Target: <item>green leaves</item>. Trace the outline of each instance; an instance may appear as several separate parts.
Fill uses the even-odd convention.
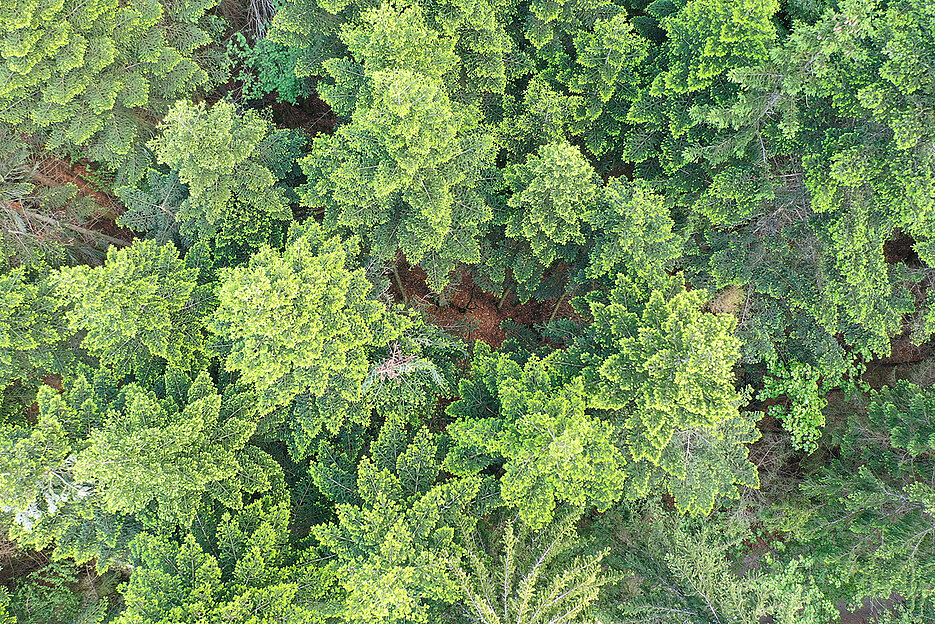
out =
[[[107,414],[104,427],[91,432],[85,448],[77,454],[74,471],[79,480],[97,484],[105,509],[111,512],[138,513],[155,501],[159,517],[167,521],[188,525],[196,512],[202,495],[209,491],[211,484],[229,480],[241,470],[238,455],[255,428],[255,423],[235,417],[219,422],[221,399],[206,372],[202,372],[188,390],[188,399],[181,411],[171,414],[155,397],[132,384],[121,392],[122,409]],[[238,498],[224,500],[235,507],[241,504]]]
[[[764,379],[764,388],[760,393],[760,399],[770,399],[785,396],[792,405],[788,406],[776,405],[770,406],[769,411],[782,420],[784,427],[791,433],[793,446],[798,449],[810,452],[817,448],[825,420],[825,416],[822,411],[828,403],[819,393],[819,375],[810,366],[795,362],[788,366],[779,365],[776,370],[771,371],[772,375]]]
[[[663,484],[674,497],[678,509],[684,513],[707,514],[721,498],[737,498],[736,484],[758,487],[756,468],[747,460],[746,445],[760,438],[752,422],[737,411],[745,399],[734,387],[733,365],[739,357],[740,341],[732,335],[735,317],[702,312],[705,292],[677,290],[668,300],[656,290],[642,306],[626,303],[633,295],[621,281],[607,305],[593,300],[589,306],[595,322],[563,355],[550,358],[581,380],[590,407],[613,411],[623,429],[622,446],[634,466],[628,470],[628,496],[641,498]],[[641,310],[638,316],[631,309]]]
[[[572,558],[569,552],[575,548],[575,522],[581,514],[567,511],[551,524],[536,531],[521,523],[517,528],[509,521],[495,535],[498,543],[488,545],[487,552],[479,549],[479,535],[465,533],[467,567],[462,565],[462,558],[454,558],[451,565],[464,593],[464,600],[476,620],[485,624],[512,622],[527,624],[544,624],[548,622],[583,622],[589,605],[595,601],[602,586],[610,580],[603,572],[601,564],[606,552]]]
[[[106,367],[116,372],[142,371],[151,365],[153,357],[179,361],[201,346],[200,329],[196,319],[186,313],[187,308],[197,308],[199,303],[191,297],[205,295],[196,290],[197,269],[187,267],[172,244],[161,246],[154,240],[138,242],[124,249],[110,248],[105,266],[94,268],[83,266],[63,269],[52,278],[59,295],[72,304],[66,314],[71,329],[85,332],[82,345]]]
[[[634,453],[636,457],[652,458],[668,442],[676,428],[710,427],[735,415],[741,398],[734,388],[732,366],[739,357],[740,341],[731,335],[735,322],[733,316],[706,314],[701,311],[705,293],[697,291],[679,292],[667,302],[658,290],[649,297],[633,333],[629,334],[609,325],[617,312],[616,306],[592,306],[592,310],[612,332],[615,353],[605,360],[599,369],[601,393],[595,398],[600,406],[619,409],[633,401],[637,407],[627,426],[641,429],[649,446]]]
[[[257,387],[260,410],[267,412],[278,406],[286,405],[304,392],[315,401],[329,400],[333,410],[309,413],[309,419],[294,425],[294,433],[300,452],[325,424],[335,433],[346,418],[366,422],[367,413],[354,414],[352,405],[361,399],[361,385],[369,370],[368,349],[385,345],[399,336],[407,324],[404,318],[390,314],[383,304],[370,298],[372,286],[365,278],[363,269],[350,270],[348,264],[356,254],[355,241],[344,242],[338,237],[327,238],[314,221],[290,229],[290,240],[282,254],[266,247],[254,255],[246,265],[224,271],[218,294],[219,305],[210,326],[229,347],[225,365],[228,370],[239,372],[244,381]]]
[[[403,433],[398,420],[388,420],[371,450],[373,456],[362,459],[358,467],[357,487],[362,505],[341,504],[337,506],[338,523],[315,527],[313,531],[323,546],[331,550],[338,558],[337,575],[348,594],[342,615],[346,620],[369,622],[428,621],[428,604],[433,601],[451,602],[458,597],[457,588],[447,569],[448,558],[454,550],[454,526],[470,514],[469,507],[480,490],[481,480],[472,476],[438,483],[438,442],[435,436],[422,429],[408,445],[409,436]]]
[[[612,277],[624,274],[631,276],[636,283],[650,291],[664,287],[668,279],[666,272],[682,254],[682,240],[672,231],[674,224],[662,197],[642,184],[626,184],[615,178],[609,181],[597,208],[586,216],[596,234],[595,244],[590,253],[590,266],[588,272],[592,277],[605,276]]]
[[[47,280],[37,283],[26,282],[24,269],[18,268],[0,275],[0,388],[5,388],[13,380],[33,377],[42,370],[58,370],[57,356],[62,356],[58,344],[64,336],[64,320],[61,316],[61,304],[53,294],[53,290]]]
[[[477,240],[481,225],[492,216],[483,194],[485,177],[494,157],[494,139],[478,125],[479,110],[452,100],[442,77],[454,70],[453,39],[439,36],[425,25],[421,11],[415,7],[399,10],[386,4],[363,14],[361,25],[344,29],[342,36],[358,61],[354,63],[343,60],[327,64],[337,83],[328,99],[341,106],[348,94],[356,98],[350,123],[339,128],[331,137],[316,137],[311,154],[300,162],[311,183],[302,189],[305,206],[324,207],[327,228],[347,228],[360,235],[374,253],[390,259],[399,249],[411,263],[419,263],[428,271],[430,287],[441,290],[456,262],[476,262],[479,257]],[[397,30],[413,34],[413,38],[400,38]]]
[[[507,504],[517,507],[524,522],[533,527],[540,527],[551,521],[554,509],[560,500],[576,505],[594,505],[600,510],[606,509],[622,495],[625,459],[614,444],[615,432],[613,426],[585,413],[587,405],[580,381],[563,386],[553,376],[547,364],[532,358],[523,368],[505,356],[490,356],[481,351],[477,357],[475,380],[462,382],[462,399],[448,407],[451,415],[470,414],[472,397],[477,395],[470,387],[484,384],[496,394],[490,406],[495,417],[462,419],[448,427],[454,444],[445,466],[457,474],[471,474],[501,458],[506,472],[501,479],[501,495]]]
[[[62,504],[68,501],[87,496],[91,491],[72,477],[71,468],[74,462],[71,445],[66,435],[63,424],[68,408],[56,391],[47,386],[41,386],[37,400],[40,406],[38,424],[30,430],[19,427],[3,427],[0,431],[0,442],[3,450],[0,461],[0,488],[4,492],[2,510],[14,513],[14,521],[29,529],[43,513],[55,513]]]

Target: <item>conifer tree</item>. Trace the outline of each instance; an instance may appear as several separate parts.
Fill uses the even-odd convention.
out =
[[[639,82],[635,72],[645,61],[649,53],[649,42],[634,30],[625,13],[620,13],[608,19],[602,19],[595,22],[592,31],[582,30],[574,37],[576,69],[571,75],[568,84],[570,91],[584,95],[581,110],[576,113],[577,120],[592,123],[596,121],[615,95],[633,95],[633,83]],[[601,130],[608,130],[602,124]]]
[[[59,300],[53,296],[53,289],[46,279],[37,283],[27,283],[24,268],[17,268],[0,275],[0,388],[6,388],[13,380],[35,378],[40,371],[61,371],[66,352],[58,347],[65,334],[64,321]]]
[[[740,341],[731,334],[736,320],[733,316],[701,312],[705,297],[704,291],[677,291],[667,300],[660,291],[654,291],[644,305],[637,304],[639,297],[619,283],[607,305],[593,300],[589,307],[595,323],[564,353],[557,353],[549,359],[573,376],[580,375],[592,407],[615,412],[623,429],[626,452],[633,464],[628,471],[628,496],[641,497],[663,484],[674,497],[680,512],[706,515],[721,498],[737,498],[737,484],[756,488],[759,484],[755,466],[747,460],[746,445],[760,437],[751,420],[737,410],[744,400],[734,387],[732,367],[739,357]]]
[[[215,238],[244,242],[255,247],[267,241],[275,220],[291,220],[292,216],[285,190],[276,184],[282,176],[273,172],[284,166],[269,156],[267,146],[289,136],[287,131],[274,131],[270,123],[251,110],[239,115],[231,103],[223,101],[216,103],[209,109],[202,103],[195,105],[181,100],[170,110],[163,122],[163,133],[150,143],[159,162],[169,165],[178,175],[179,180],[188,186],[188,197],[179,204],[175,217],[179,223],[181,234],[191,238]],[[293,163],[296,156],[295,150],[286,150],[285,157],[291,156]]]
[[[199,314],[206,294],[196,287],[198,269],[186,266],[173,244],[160,246],[155,240],[138,242],[124,249],[110,248],[105,266],[93,268],[80,266],[63,269],[51,277],[60,297],[71,304],[66,313],[70,329],[84,332],[81,344],[106,367],[119,374],[136,371],[141,372],[150,367],[155,357],[171,360],[179,360],[190,355],[203,344]]]
[[[316,555],[312,550],[291,550],[288,543],[289,499],[278,500],[266,495],[234,515],[226,513],[218,517],[210,537],[188,532],[179,543],[164,535],[144,533],[135,539],[131,546],[134,571],[123,591],[126,607],[116,620],[117,624],[181,624],[194,621],[234,621],[249,624],[316,624],[326,621],[320,605],[330,597],[331,576],[314,563]],[[207,544],[197,538],[209,537]]]
[[[39,414],[37,425],[29,429],[17,426],[4,426],[2,430],[2,471],[0,475],[0,485],[4,494],[2,511],[14,514],[14,522],[30,528],[36,519],[45,512],[54,513],[64,502],[86,496],[91,492],[88,488],[75,480],[71,473],[71,467],[74,459],[71,455],[72,447],[62,423],[63,412],[67,409],[61,397],[50,387],[43,385],[38,394]]]
[[[429,285],[438,291],[447,283],[447,276],[458,262],[477,262],[480,225],[490,219],[491,212],[483,193],[493,158],[493,138],[478,125],[479,110],[451,100],[443,77],[455,71],[454,40],[429,30],[418,6],[399,9],[386,5],[363,14],[361,26],[345,29],[342,35],[356,61],[338,60],[327,64],[337,83],[324,97],[351,115],[351,121],[329,136],[316,137],[311,154],[300,162],[311,183],[303,187],[303,202],[310,207],[324,207],[327,228],[348,228],[368,243],[373,253],[389,259],[401,250],[410,262],[420,264],[429,274]],[[411,39],[398,37],[396,30],[413,34]]]
[[[709,86],[713,80],[733,68],[755,63],[767,57],[767,45],[775,39],[776,30],[771,20],[780,7],[776,0],[747,0],[740,2],[724,0],[691,0],[673,14],[663,19],[662,24],[668,34],[670,68],[664,76],[664,82],[658,80],[654,86],[657,95],[662,95],[663,90],[676,93],[695,91]]]
[[[544,146],[534,155],[529,155],[524,164],[518,165],[505,174],[506,181],[513,193],[507,203],[514,211],[506,225],[506,235],[528,241],[536,260],[546,267],[563,255],[560,250],[563,245],[581,244],[584,240],[581,228],[584,215],[591,210],[598,191],[598,179],[593,169],[576,148],[567,143],[555,143]]]
[[[895,592],[910,598],[900,607],[910,621],[935,607],[935,590],[928,581],[935,570],[935,492],[931,484],[935,474],[933,455],[935,428],[932,417],[933,400],[931,390],[901,380],[894,386],[870,393],[869,401],[861,401],[854,405],[835,457],[830,459],[817,473],[800,482],[798,495],[786,497],[779,505],[778,526],[786,527],[791,537],[806,547],[820,564],[810,573],[811,581],[826,593],[856,605],[865,596],[888,595]]]
[[[471,506],[482,485],[477,477],[458,478],[439,483],[439,443],[436,437],[423,429],[410,441],[409,435],[399,435],[398,424],[385,425],[370,457],[363,458],[358,467],[357,486],[361,505],[343,504],[337,506],[338,523],[316,526],[313,531],[321,544],[337,556],[337,575],[347,595],[341,616],[347,621],[364,622],[428,621],[429,606],[434,600],[449,603],[458,598],[458,587],[448,568],[448,559],[456,549],[454,542],[455,528],[469,516]]]
[[[122,173],[132,182],[143,175],[150,158],[143,145],[149,123],[140,111],[149,109],[158,115],[165,111],[169,103],[210,82],[210,62],[201,67],[196,59],[198,50],[210,44],[208,11],[216,3],[209,0],[163,3],[158,0],[144,0],[130,4],[107,0],[78,3],[61,1],[43,4],[25,0],[4,2],[0,15],[0,121],[22,132],[38,132],[47,148],[83,149],[82,155],[114,167],[127,164]]]
[[[122,389],[119,401],[123,409],[108,411],[101,426],[91,431],[84,448],[75,456],[74,473],[79,481],[95,484],[105,511],[137,514],[154,503],[160,519],[185,525],[190,523],[203,495],[208,494],[229,507],[241,507],[241,489],[249,483],[263,483],[263,466],[253,465],[243,453],[244,446],[255,429],[255,422],[232,416],[221,422],[221,400],[207,372],[203,371],[190,385],[183,407],[176,412],[159,403],[157,397],[132,384]],[[260,474],[241,475],[252,468]]]
[[[161,396],[132,382],[118,389],[107,373],[90,380],[82,374],[67,382],[63,395],[47,385],[39,388],[39,424],[32,428],[13,427],[4,429],[5,488],[12,497],[3,510],[13,515],[10,536],[21,545],[39,549],[53,547],[56,558],[69,557],[80,563],[95,559],[99,570],[106,570],[127,555],[127,542],[147,524],[150,528],[190,524],[197,513],[214,505],[235,509],[242,507],[244,496],[268,490],[281,469],[265,452],[245,444],[257,425],[250,410],[222,408],[222,399],[204,370],[193,381],[187,373],[177,371],[158,380]]]
[[[601,563],[607,551],[572,558],[571,553],[575,548],[575,522],[581,514],[568,509],[550,524],[536,531],[521,523],[516,527],[509,520],[495,535],[501,543],[487,545],[479,544],[480,535],[468,532],[465,536],[465,557],[453,560],[452,567],[464,595],[463,600],[476,620],[485,624],[544,624],[550,622],[586,622],[587,609],[596,599],[601,587],[610,580],[603,572]],[[462,565],[465,558],[468,565]]]
[[[301,398],[306,409],[293,421],[293,451],[301,455],[324,424],[335,433],[347,419],[366,424],[370,414],[360,406],[363,382],[369,371],[368,349],[397,340],[407,323],[403,317],[391,314],[382,303],[370,298],[372,288],[362,269],[352,270],[349,265],[357,253],[357,243],[326,235],[313,219],[303,225],[293,225],[285,251],[281,253],[267,247],[260,250],[245,265],[223,270],[218,295],[219,305],[210,326],[225,345],[227,370],[239,372],[243,381],[257,388],[259,410],[267,412]]]
[[[148,238],[153,238],[159,245],[171,242],[178,244],[182,242],[179,233],[178,215],[181,204],[187,199],[188,193],[187,186],[180,182],[177,172],[163,173],[151,168],[144,179],[135,186],[122,186],[115,190],[126,209],[115,221],[120,225],[138,232],[144,232]]]
[[[614,178],[605,186],[597,208],[585,216],[595,233],[595,243],[590,252],[590,265],[587,272],[591,277],[627,275],[648,294],[651,290],[663,288],[667,281],[666,271],[672,268],[677,259],[682,255],[682,241],[673,231],[674,224],[663,198],[644,185],[638,183],[628,184]]]
[[[471,474],[502,461],[505,473],[501,479],[501,496],[507,504],[517,507],[524,522],[532,527],[540,527],[550,522],[557,504],[562,501],[577,505],[593,505],[603,511],[622,495],[625,459],[614,444],[615,433],[613,426],[585,413],[587,403],[580,380],[563,386],[542,362],[532,358],[523,368],[506,355],[494,356],[481,346],[475,353],[473,379],[461,381],[460,399],[449,407],[449,414],[463,417],[448,428],[454,443],[445,466],[457,474]]]

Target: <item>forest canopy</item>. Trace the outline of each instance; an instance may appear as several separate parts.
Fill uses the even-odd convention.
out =
[[[0,624],[681,623],[831,624],[847,613],[899,624],[935,621],[935,4],[912,0],[3,0],[0,17]]]

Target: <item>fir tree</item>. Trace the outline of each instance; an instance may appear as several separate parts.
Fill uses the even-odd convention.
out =
[[[344,242],[338,236],[327,237],[316,223],[311,220],[304,225],[293,225],[286,248],[282,253],[264,247],[246,265],[223,270],[218,294],[219,306],[211,322],[212,329],[226,345],[226,369],[239,372],[242,380],[255,386],[261,411],[268,412],[301,397],[305,407],[293,423],[293,450],[301,455],[324,424],[335,433],[346,420],[365,423],[370,415],[359,406],[363,382],[369,370],[368,349],[385,345],[399,337],[406,324],[405,318],[391,314],[383,304],[369,297],[373,287],[365,278],[363,269],[351,270],[348,266],[357,253],[355,240]]]
[[[44,6],[28,0],[5,2],[0,17],[3,44],[0,48],[0,120],[22,132],[39,132],[47,148],[84,149],[83,155],[114,167],[126,165],[122,173],[132,182],[143,175],[150,158],[143,145],[149,123],[138,112],[143,109],[164,113],[169,103],[210,82],[210,62],[201,67],[195,59],[197,51],[213,41],[207,31],[210,19],[204,15],[215,3],[205,1],[163,4],[157,0],[145,0],[128,6],[115,0],[95,0],[83,3],[57,2]]]
[[[267,241],[275,220],[290,220],[292,216],[285,190],[276,184],[280,178],[271,169],[282,169],[282,163],[270,162],[263,146],[279,141],[277,135],[289,134],[283,131],[274,131],[270,123],[262,119],[252,110],[239,115],[232,104],[222,101],[207,109],[203,103],[195,105],[183,101],[178,103],[170,110],[163,123],[163,133],[150,143],[159,162],[169,165],[177,173],[179,180],[188,186],[188,197],[179,204],[175,217],[179,224],[181,234],[191,238],[217,238],[221,241],[232,240],[255,247]],[[292,154],[293,161],[287,164],[290,170],[296,154]]]
[[[170,360],[181,360],[203,345],[198,312],[206,295],[196,288],[197,268],[187,267],[172,244],[160,246],[155,240],[139,242],[124,249],[110,248],[105,266],[93,268],[82,266],[63,269],[51,277],[60,297],[70,305],[66,313],[70,329],[83,331],[82,345],[106,367],[120,374],[130,371],[142,372],[152,365],[154,357]]]
[[[532,527],[540,527],[551,521],[555,507],[561,500],[576,505],[593,505],[603,511],[622,495],[625,459],[614,444],[614,427],[584,412],[587,404],[580,382],[562,386],[543,363],[532,358],[523,368],[507,356],[492,356],[482,348],[475,353],[474,379],[462,381],[459,400],[449,407],[449,414],[464,417],[449,427],[454,445],[446,461],[446,468],[458,474],[472,474],[491,464],[503,462],[505,473],[501,479],[501,495],[507,504],[517,507],[524,522]]]

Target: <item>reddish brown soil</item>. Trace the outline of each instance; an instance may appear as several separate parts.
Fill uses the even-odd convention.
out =
[[[313,135],[320,133],[330,134],[337,122],[337,117],[326,103],[319,98],[317,94],[312,94],[309,98],[299,101],[298,105],[275,101],[272,96],[268,96],[263,102],[273,111],[273,119],[279,128],[287,128],[302,129]]]
[[[892,338],[891,343],[891,353],[887,356],[874,361],[882,365],[891,365],[912,363],[919,362],[931,358],[933,354],[933,347],[931,343],[924,343],[921,345],[915,345],[907,334],[901,334]]]
[[[456,276],[452,294],[447,292],[448,305],[439,308],[437,295],[426,285],[426,273],[420,268],[411,266],[401,256],[397,261],[397,267],[409,305],[424,308],[430,321],[466,340],[481,340],[494,348],[499,348],[505,338],[505,332],[501,325],[502,321],[508,319],[518,324],[529,326],[546,323],[552,314],[556,301],[550,300],[542,302],[532,301],[520,305],[513,296],[508,296],[501,309],[497,308],[500,298],[482,291],[473,282],[471,276],[460,270]],[[554,318],[577,318],[568,298],[564,297]],[[391,279],[391,292],[398,302],[402,300],[397,284]]]
[[[90,215],[85,223],[75,224],[119,240],[132,241],[136,235],[132,230],[118,226],[114,218],[123,211],[123,207],[116,197],[93,181],[92,165],[83,161],[72,163],[60,158],[49,156],[39,161],[37,170],[33,175],[33,181],[49,188],[69,184],[76,186],[79,196],[88,197],[100,208]],[[58,214],[55,218],[61,218]]]
[[[885,242],[883,246],[883,251],[886,262],[892,264],[902,262],[909,264],[918,264],[919,258],[913,247],[915,243],[913,238],[900,230],[896,230],[893,237]]]
[[[108,212],[112,212],[118,205],[117,200],[110,194],[97,187],[90,179],[90,174],[87,165],[82,163],[70,163],[62,159],[53,157],[47,157],[38,162],[39,168],[33,177],[36,181],[45,186],[51,187],[72,184],[78,188],[79,195],[92,197],[96,204],[100,206]]]

